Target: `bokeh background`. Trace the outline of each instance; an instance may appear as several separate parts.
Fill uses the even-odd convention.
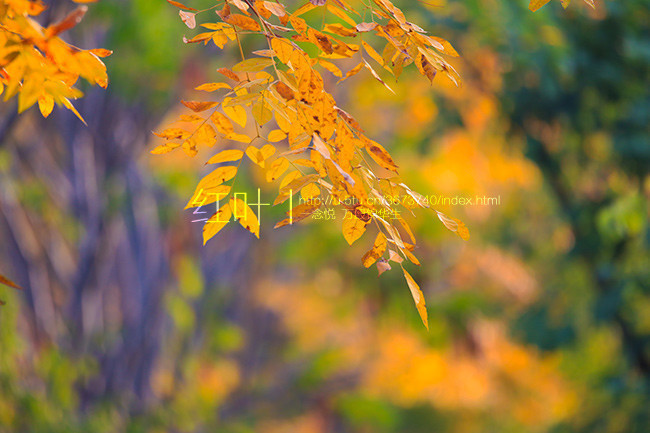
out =
[[[410,220],[417,230],[422,266],[409,268],[426,295],[431,331],[424,330],[401,274],[363,269],[359,259],[373,241],[365,238],[350,248],[340,234],[340,221],[307,221],[299,226],[270,230],[285,209],[263,209],[261,240],[233,224],[203,247],[195,214],[182,210],[200,177],[207,152],[191,159],[179,153],[157,157],[148,153],[158,143],[151,133],[182,110],[178,102],[194,95],[193,87],[215,79],[217,67],[234,64],[237,52],[182,44],[182,36],[192,34],[179,20],[176,9],[163,0],[100,0],[67,38],[82,47],[102,46],[116,51],[107,61],[111,83],[107,91],[90,87],[77,105],[89,127],[61,109],[45,121],[34,108],[17,117],[12,103],[0,106],[0,270],[24,288],[23,292],[0,286],[0,291],[0,408],[0,432],[428,433],[433,432],[650,432],[650,0],[603,0],[594,11],[577,0],[565,11],[558,0],[531,14],[525,0],[470,0],[396,1],[410,20],[451,42],[463,57],[451,60],[465,81],[459,89],[440,76],[432,86],[411,69],[394,86],[395,96],[361,73],[334,91],[341,105],[393,153],[405,178],[424,195],[501,198],[497,205],[437,206],[442,212],[465,221],[473,236],[465,243],[425,212]],[[64,16],[75,4],[50,0],[47,20]],[[252,168],[249,187],[262,177]],[[262,190],[271,200],[276,185]],[[191,6],[211,6],[210,1],[196,1]],[[259,41],[244,40],[252,50]]]

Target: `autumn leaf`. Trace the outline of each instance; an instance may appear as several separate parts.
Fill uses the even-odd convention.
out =
[[[182,11],[183,10],[179,11],[179,15],[181,19],[186,26],[191,29],[194,29],[196,26],[195,14],[190,12]]]
[[[288,136],[281,130],[277,129],[270,132],[267,138],[269,142],[278,142],[283,140]]]
[[[362,32],[368,32],[373,30],[379,25],[375,22],[363,22],[361,23],[360,23],[355,26],[357,31]]]
[[[197,11],[196,9],[189,7],[179,2],[172,0],[167,0],[170,4],[177,7],[181,9],[193,11]]]
[[[247,230],[259,238],[259,232],[260,228],[258,218],[248,204],[239,198],[232,198],[230,201],[230,205],[234,218]]]
[[[531,0],[529,4],[529,9],[533,12],[537,11],[539,9],[549,2],[551,0]]]
[[[208,160],[207,164],[213,164],[227,162],[238,161],[243,157],[244,153],[240,150],[233,149],[231,150],[225,150],[220,152]]]
[[[268,144],[259,149],[251,144],[246,150],[246,155],[256,164],[263,168],[265,165],[265,161],[275,153],[277,149],[272,145]]]
[[[213,102],[207,101],[208,102],[190,101],[181,101],[181,103],[195,112],[201,112],[214,107],[217,105],[217,102]]]
[[[428,317],[423,293],[418,285],[409,273],[402,267],[403,272],[417,309],[423,323],[428,331]]]
[[[245,30],[256,31],[260,31],[261,29],[258,23],[250,17],[238,14],[232,14],[222,18],[226,22],[230,24],[241,28]]]
[[[376,262],[376,264],[378,272],[378,276],[380,276],[385,272],[391,269],[391,268],[390,264],[386,261],[382,259]]]
[[[226,115],[236,123],[245,128],[247,121],[247,117],[246,110],[242,107],[238,105],[233,106],[227,105],[223,105],[227,102],[225,98],[222,104],[223,109]]]
[[[313,202],[308,202],[297,205],[286,213],[290,216],[284,219],[276,224],[273,229],[276,229],[288,225],[299,222],[305,219],[313,214],[321,205]]]
[[[204,245],[222,229],[230,222],[232,215],[230,204],[225,204],[220,206],[219,210],[208,219],[205,223],[203,227],[203,241]]]
[[[67,16],[57,23],[50,26],[45,29],[45,33],[46,37],[50,38],[55,36],[73,27],[79,23],[87,12],[88,7],[84,5],[78,7],[67,15]]]
[[[343,224],[342,232],[344,237],[350,246],[358,239],[362,236],[366,229],[368,222],[365,222],[349,213],[344,219]]]
[[[1,274],[0,275],[0,284],[3,284],[10,287],[17,289],[22,290],[22,288],[12,281]]]
[[[267,170],[266,174],[266,178],[267,182],[271,182],[277,179],[287,170],[290,165],[289,161],[285,157],[281,157],[272,162],[270,166]]]
[[[396,172],[398,168],[389,153],[378,143],[374,141],[369,139],[364,139],[365,147],[368,153],[377,164],[386,169]]]
[[[459,236],[465,241],[469,239],[470,237],[469,231],[463,222],[455,218],[448,217],[440,212],[436,211],[439,219],[440,219],[447,229],[455,233]]]
[[[217,71],[228,78],[232,79],[232,80],[237,82],[241,81],[238,75],[236,74],[231,70],[227,68],[221,68],[217,69]]]
[[[262,70],[274,64],[274,62],[272,59],[264,58],[253,58],[242,61],[232,67],[232,72],[257,72]]]
[[[233,88],[229,85],[225,83],[206,83],[204,84],[199,86],[194,89],[197,90],[209,92],[213,92],[220,89],[231,89]]]
[[[371,250],[370,250],[363,256],[362,261],[364,267],[368,268],[378,259],[383,255],[386,249],[387,245],[387,240],[384,234],[380,232],[377,236],[373,246]]]

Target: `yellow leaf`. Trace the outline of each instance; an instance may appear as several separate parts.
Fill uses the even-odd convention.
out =
[[[362,236],[366,229],[368,222],[365,222],[350,213],[345,216],[343,223],[343,227],[342,232],[344,237],[350,246],[356,241],[356,240]]]
[[[207,164],[213,164],[226,162],[237,161],[241,159],[244,153],[240,150],[232,149],[230,150],[225,150],[217,154],[208,160]]]
[[[47,118],[52,111],[54,106],[54,100],[52,96],[48,95],[43,95],[38,98],[38,102],[39,108],[43,117]]]
[[[216,133],[210,124],[202,124],[197,130],[194,135],[195,140],[197,144],[206,146],[211,147],[216,143]]]
[[[294,175],[291,173],[286,177],[281,184],[279,194],[275,200],[273,204],[276,205],[282,203],[287,200],[290,196],[296,193],[308,184],[319,180],[321,176],[314,174],[303,176],[297,171],[298,175]],[[290,175],[293,178],[287,182],[287,181]]]
[[[418,53],[416,60],[416,65],[421,74],[426,77],[431,81],[432,83],[434,79],[437,72],[436,68],[429,61],[422,53]]]
[[[364,267],[368,268],[378,259],[383,255],[386,249],[387,245],[387,239],[383,233],[379,232],[374,243],[373,247],[363,256],[362,261]]]
[[[227,136],[234,132],[233,125],[227,117],[221,113],[216,110],[210,117],[213,123],[219,132],[225,136]]]
[[[295,223],[305,219],[314,213],[321,205],[309,202],[307,203],[299,204],[286,213],[290,216],[289,217],[277,223],[274,227],[274,229]]]
[[[327,10],[344,21],[348,24],[354,27],[358,24],[348,16],[344,11],[337,7],[331,4],[327,4]]]
[[[271,164],[266,173],[266,179],[268,183],[274,181],[282,175],[288,168],[290,164],[286,158],[281,157],[277,159]]]
[[[459,236],[464,240],[467,241],[470,237],[469,231],[463,222],[455,218],[449,217],[445,215],[440,212],[436,211],[439,218],[443,223],[447,229],[455,233]]]
[[[321,193],[320,189],[317,185],[312,183],[307,185],[301,189],[301,196],[304,200],[308,201],[314,198],[319,196]]]
[[[278,142],[286,138],[288,136],[281,130],[277,129],[270,132],[267,139],[271,142]]]
[[[251,138],[244,134],[235,133],[233,132],[225,137],[231,140],[240,142],[245,143],[249,143],[251,142]]]
[[[208,240],[215,236],[221,229],[227,225],[231,218],[232,212],[229,204],[225,204],[220,206],[219,210],[209,218],[206,222],[203,227],[203,238],[204,246]]]
[[[398,167],[397,166],[390,155],[388,153],[380,144],[366,138],[364,141],[366,149],[373,160],[382,167],[396,172]]]
[[[381,65],[383,66],[385,64],[383,59],[381,55],[379,55],[375,49],[364,41],[361,41],[362,45],[364,49],[370,56],[372,58]]]
[[[179,143],[170,143],[168,144],[160,145],[156,147],[149,152],[152,154],[164,154],[168,153],[172,151],[180,145]]]
[[[177,139],[183,139],[190,135],[190,133],[180,128],[169,128],[160,133],[153,133],[157,136],[168,140]]]
[[[72,111],[85,125],[87,125],[86,121],[84,119],[72,104],[67,98],[63,97],[61,100],[65,107]]]
[[[333,74],[337,77],[341,78],[342,77],[342,73],[340,69],[334,64],[330,62],[325,60],[319,59],[318,62],[320,65]]]
[[[194,89],[208,92],[212,92],[221,89],[231,89],[231,86],[226,83],[206,83],[204,84],[199,86]]]
[[[363,65],[363,63],[360,63],[346,73],[346,75],[338,81],[339,83],[357,74],[362,69]]]
[[[246,155],[256,164],[263,168],[266,160],[274,154],[276,150],[275,146],[268,144],[259,149],[251,144],[246,150]]]
[[[282,191],[284,187],[285,187],[295,180],[302,177],[303,176],[299,171],[295,170],[286,175],[280,183],[279,190]]]
[[[271,47],[277,56],[280,61],[285,64],[288,64],[292,54],[294,50],[293,45],[288,41],[284,39],[280,38],[273,38],[271,41]]]
[[[444,52],[449,55],[454,57],[458,57],[459,55],[458,53],[448,41],[442,38],[438,37],[431,37],[431,38],[440,43],[443,47]]]
[[[233,166],[225,166],[223,167],[219,167],[214,170],[203,178],[199,183],[197,187],[197,191],[202,188],[206,190],[220,185],[227,181],[231,180],[237,173],[237,167]]]
[[[260,225],[257,217],[249,205],[239,198],[231,198],[230,204],[234,217],[241,225],[258,238],[259,238],[259,233]]]
[[[537,11],[539,9],[550,1],[551,0],[531,0],[529,4],[529,9],[533,12]]]
[[[254,104],[252,108],[252,112],[253,116],[259,125],[264,125],[273,119],[273,113],[270,107],[263,99]]]
[[[274,64],[274,62],[272,59],[264,58],[252,58],[243,61],[233,66],[232,71],[237,72],[256,72],[261,71],[266,68]]]
[[[423,323],[428,331],[428,317],[425,303],[424,296],[419,286],[408,272],[402,267],[403,272],[408,285],[417,308],[419,314]]]
[[[228,117],[241,126],[244,127],[246,126],[247,118],[246,110],[242,106],[236,105],[232,106],[226,105],[226,99],[230,98],[225,98],[222,105],[225,113]]]

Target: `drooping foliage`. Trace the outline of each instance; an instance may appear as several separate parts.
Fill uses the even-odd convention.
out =
[[[259,238],[259,220],[250,204],[236,197],[232,187],[244,158],[265,169],[267,182],[279,180],[279,191],[274,206],[289,201],[288,217],[276,224],[275,229],[296,223],[323,209],[342,208],[345,212],[342,228],[343,237],[351,245],[370,228],[376,231],[374,245],[361,259],[366,268],[376,263],[379,275],[390,268],[390,262],[399,263],[425,327],[427,320],[424,298],[419,286],[403,266],[404,260],[420,265],[413,253],[417,239],[400,212],[431,207],[424,197],[407,186],[400,177],[398,165],[382,145],[366,135],[361,125],[339,105],[327,88],[321,70],[333,75],[341,82],[363,71],[369,73],[382,85],[393,91],[377,71],[385,70],[397,80],[405,67],[413,64],[421,74],[432,82],[439,72],[458,84],[460,78],[445,56],[459,56],[451,44],[442,38],[430,35],[418,25],[408,21],[403,12],[388,0],[380,0],[352,5],[344,0],[310,1],[290,12],[282,3],[267,1],[230,0],[203,11],[169,0],[178,9],[180,17],[191,30],[197,27],[197,18],[216,10],[217,23],[210,19],[200,24],[204,31],[185,41],[189,43],[214,44],[221,49],[230,43],[239,45],[241,63],[217,69],[226,82],[208,82],[196,88],[212,95],[207,101],[182,101],[192,113],[181,115],[176,124],[156,134],[166,141],[151,152],[162,155],[180,148],[188,155],[194,157],[200,146],[214,147],[219,141],[218,152],[206,163],[216,165],[215,169],[202,179],[188,204],[187,208],[216,204],[216,212],[204,224],[203,235],[205,243],[234,219]],[[465,240],[470,234],[462,222],[431,209],[443,224]],[[261,49],[245,54],[241,41],[244,35],[256,35]],[[319,29],[315,28],[302,15],[322,13]],[[354,58],[354,66],[344,73],[336,61]],[[382,49],[373,48],[373,37],[382,42]]]
[[[37,103],[43,116],[47,117],[53,109],[55,103],[71,110],[83,121],[81,114],[75,109],[70,100],[80,98],[83,94],[75,85],[80,77],[93,84],[106,88],[108,84],[106,69],[100,58],[111,54],[111,50],[101,49],[83,50],[64,41],[59,35],[79,23],[88,9],[85,5],[79,6],[59,22],[44,26],[36,20],[46,8],[42,2],[29,0],[3,0],[0,4],[0,94],[4,93],[4,101],[18,95],[18,112],[22,112]],[[81,4],[86,1],[76,1]]]

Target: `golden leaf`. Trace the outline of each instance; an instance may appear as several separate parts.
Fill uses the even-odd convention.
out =
[[[207,164],[213,164],[227,162],[236,161],[240,160],[243,156],[244,152],[240,150],[234,149],[229,150],[224,150],[210,158],[207,162]]]
[[[344,217],[342,232],[344,237],[350,246],[358,239],[362,236],[366,229],[368,223],[363,221],[352,214],[349,214]]]
[[[206,242],[213,237],[230,222],[232,212],[229,204],[225,204],[220,206],[219,210],[209,218],[206,222],[203,227],[203,240],[205,246]]]
[[[224,135],[227,136],[234,132],[234,129],[229,119],[223,114],[217,111],[215,111],[210,117],[213,123],[219,132]]]
[[[278,178],[287,170],[290,165],[289,161],[285,158],[282,157],[275,160],[268,169],[266,173],[266,178],[267,182],[271,182],[276,180]]]
[[[242,106],[236,105],[234,106],[226,105],[228,98],[224,98],[222,105],[224,111],[227,116],[242,127],[245,127],[247,122],[247,117],[246,110]]]
[[[378,259],[383,255],[386,249],[387,245],[387,240],[384,234],[380,232],[377,236],[373,246],[371,250],[370,250],[363,256],[362,261],[364,267],[368,268]]]
[[[246,155],[256,164],[263,168],[265,165],[265,161],[275,153],[276,149],[274,145],[268,144],[259,149],[251,144],[246,150]]]
[[[470,237],[469,231],[463,222],[455,218],[449,217],[445,215],[440,212],[436,211],[439,219],[440,219],[447,229],[455,233],[459,236],[465,241],[469,239]]]
[[[307,202],[296,206],[286,213],[291,216],[279,222],[274,226],[274,229],[302,221],[314,213],[320,206],[320,204],[316,204],[311,202]]]
[[[256,32],[261,30],[260,25],[253,19],[249,17],[243,15],[237,14],[232,14],[222,18],[226,22],[230,24],[241,28],[247,30],[256,31]]]
[[[384,168],[397,172],[398,167],[395,163],[390,155],[380,144],[366,138],[364,141],[365,143],[365,147],[369,154],[375,162]]]
[[[286,133],[279,129],[278,129],[271,131],[268,135],[267,139],[271,142],[278,142],[283,140],[287,137]]]
[[[539,9],[549,2],[551,0],[531,0],[529,4],[529,9],[533,12],[537,11]]]
[[[239,198],[232,198],[230,201],[230,205],[234,218],[247,230],[259,238],[260,225],[257,217],[248,204]]]
[[[402,267],[403,272],[408,285],[410,290],[417,309],[423,323],[428,331],[428,317],[425,303],[424,296],[419,286],[408,272]]]
[[[204,84],[199,86],[194,89],[197,90],[209,92],[212,92],[221,89],[229,89],[233,88],[229,85],[225,83],[206,83]]]

